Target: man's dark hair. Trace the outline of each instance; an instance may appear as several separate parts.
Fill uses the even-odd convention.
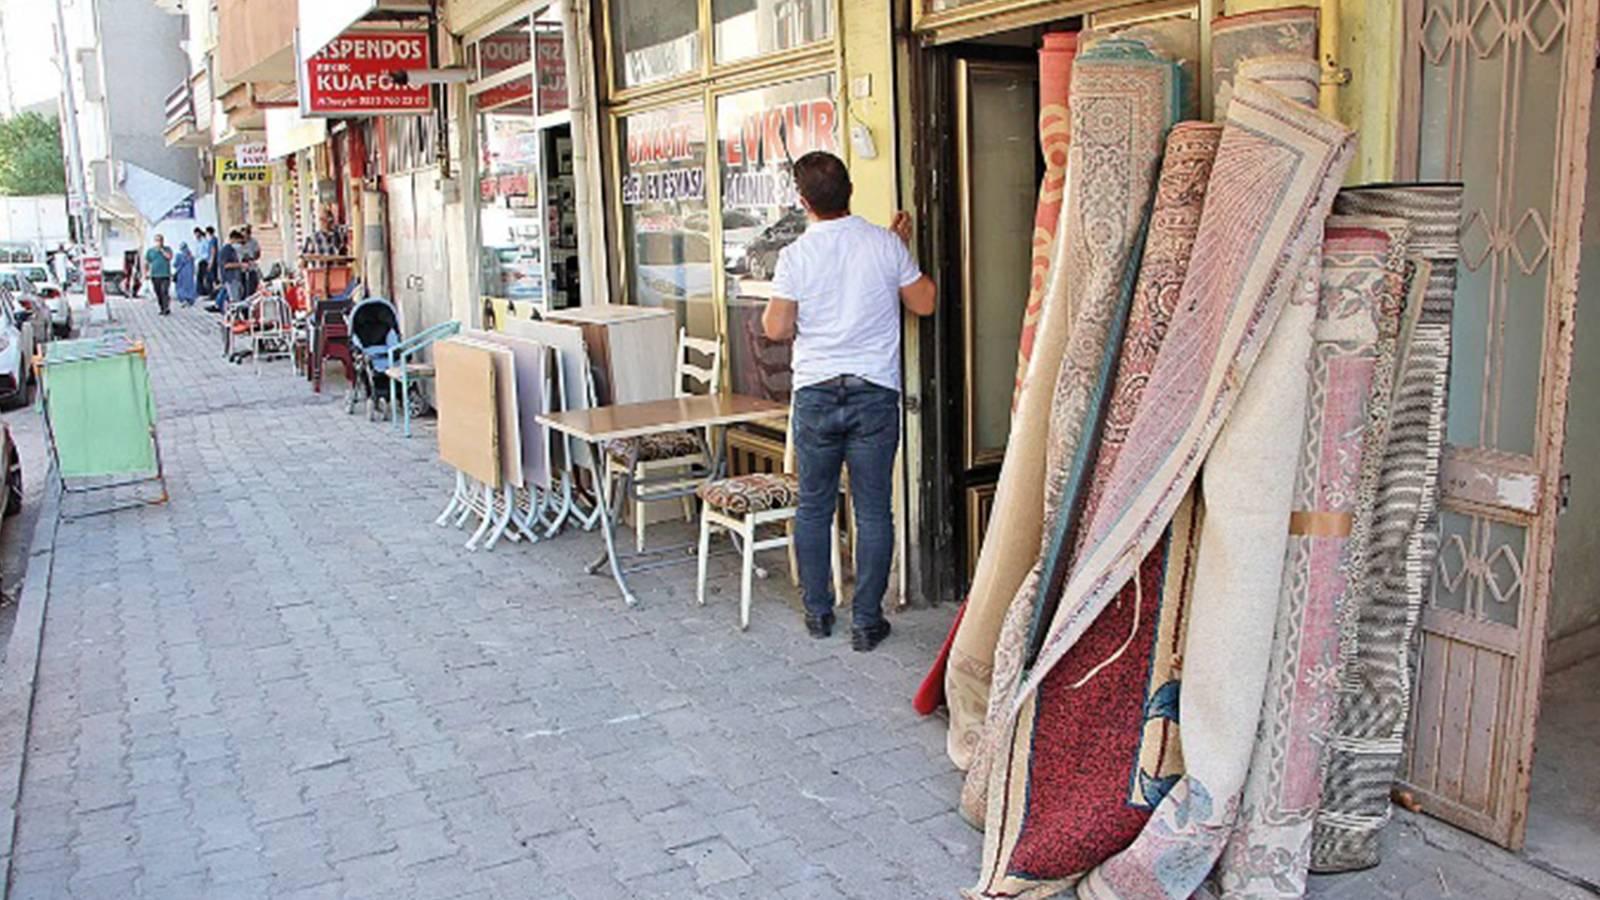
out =
[[[236,229],[229,232],[228,237],[228,241],[239,241],[244,239],[243,231]]]
[[[815,214],[822,218],[847,214],[853,189],[847,167],[840,158],[824,151],[812,151],[801,156],[793,165],[793,176],[797,190]]]
[[[208,226],[205,230],[208,235],[216,235],[216,230],[214,226]]]

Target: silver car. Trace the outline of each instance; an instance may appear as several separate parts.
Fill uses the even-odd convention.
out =
[[[35,343],[32,312],[17,304],[8,288],[0,287],[0,408],[15,408],[27,405],[32,399],[33,360]]]
[[[33,292],[44,299],[50,311],[51,327],[56,337],[70,337],[74,326],[71,306],[63,287],[57,283],[49,267],[38,263],[18,263],[0,266],[0,271],[14,272],[31,284]]]

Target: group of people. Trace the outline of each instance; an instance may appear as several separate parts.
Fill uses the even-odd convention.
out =
[[[144,253],[144,274],[153,287],[161,315],[170,314],[171,295],[175,292],[179,303],[192,308],[202,297],[209,300],[207,311],[220,312],[229,304],[241,301],[255,292],[260,284],[259,262],[261,249],[248,224],[229,232],[227,243],[219,242],[215,227],[193,229],[198,254],[184,241],[175,255],[161,234],[154,235],[152,246]]]

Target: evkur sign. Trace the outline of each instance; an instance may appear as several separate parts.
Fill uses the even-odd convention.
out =
[[[346,117],[413,114],[429,111],[431,107],[430,88],[425,85],[399,85],[391,76],[395,71],[427,69],[429,57],[428,35],[424,32],[388,31],[350,31],[336,38],[325,47],[303,62],[300,82],[302,115],[309,117]]]

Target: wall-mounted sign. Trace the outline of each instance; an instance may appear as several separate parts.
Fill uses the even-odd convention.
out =
[[[163,217],[163,221],[170,220],[193,220],[195,217],[195,202],[193,196],[181,202],[174,207]]]
[[[425,85],[402,86],[395,83],[392,73],[398,70],[416,70],[429,68],[429,47],[427,34],[423,32],[400,32],[353,31],[345,33],[303,62],[299,81],[302,116],[347,117],[426,113],[431,107],[430,88]]]
[[[274,182],[272,166],[247,167],[240,165],[236,159],[218,158],[216,162],[215,180],[217,184],[231,186],[265,186]]]
[[[249,142],[238,144],[235,149],[235,159],[240,166],[250,168],[257,168],[269,165],[268,145],[264,142]]]

